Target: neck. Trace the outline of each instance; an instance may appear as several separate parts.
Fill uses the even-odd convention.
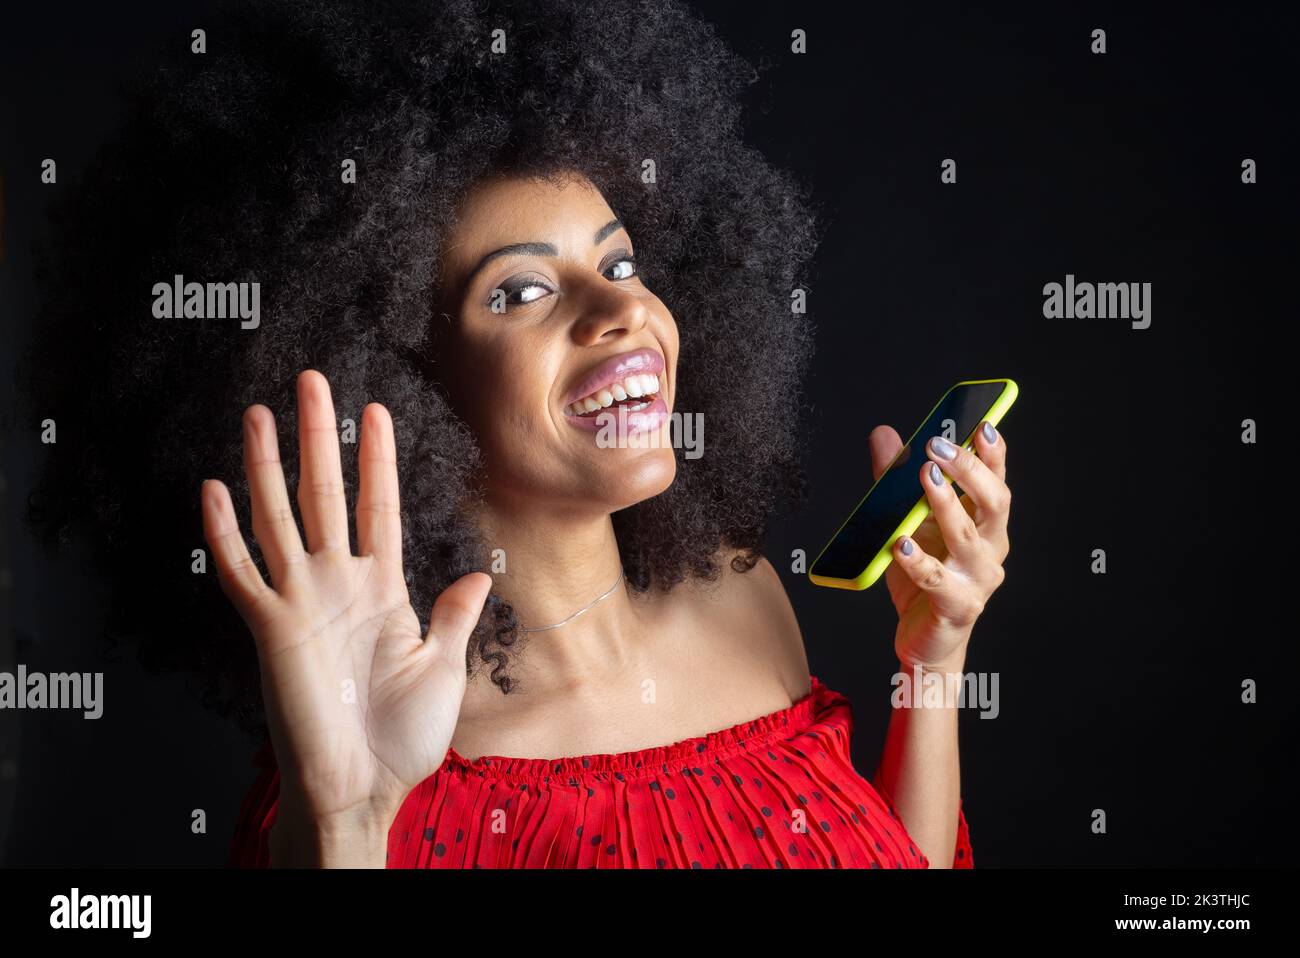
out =
[[[525,634],[520,644],[527,652],[511,665],[535,688],[576,687],[619,668],[634,657],[642,634],[637,607],[625,582],[619,580],[621,560],[610,514],[558,514],[536,509],[512,508],[502,502],[486,503],[479,518],[485,542],[497,569],[503,560],[505,573],[493,570],[494,591],[511,604],[522,627],[536,629],[557,624],[587,606],[586,612],[556,628]],[[613,587],[609,596],[590,605]]]

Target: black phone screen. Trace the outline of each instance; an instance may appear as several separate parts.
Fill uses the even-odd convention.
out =
[[[940,435],[960,446],[970,439],[995,402],[1007,387],[1005,381],[956,386],[945,395],[931,414],[906,441],[896,458],[867,493],[843,527],[818,558],[811,571],[815,575],[848,580],[856,579],[886,543],[902,521],[924,495],[915,468],[906,468],[914,462],[914,455],[925,458],[925,445],[933,435]],[[914,465],[919,468],[921,461],[917,458]]]

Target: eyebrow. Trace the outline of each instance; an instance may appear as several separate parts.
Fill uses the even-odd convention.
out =
[[[464,282],[466,287],[476,274],[494,259],[504,256],[519,255],[558,256],[558,250],[553,244],[545,242],[524,242],[507,245],[485,255],[467,275]],[[624,225],[616,218],[600,228],[593,237],[593,245],[598,245]]]

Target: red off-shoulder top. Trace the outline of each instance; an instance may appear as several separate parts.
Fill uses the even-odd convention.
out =
[[[852,711],[849,701],[812,676],[810,692],[785,709],[706,735],[637,751],[547,759],[483,756],[471,761],[450,748],[442,766],[408,795],[388,833],[387,868],[926,868],[930,863],[906,831],[876,773],[874,784],[859,776],[851,762]],[[255,756],[260,772],[243,802],[228,862],[235,867],[270,867],[268,838],[278,810],[279,774],[269,742]],[[952,867],[974,867],[968,829],[961,803]]]

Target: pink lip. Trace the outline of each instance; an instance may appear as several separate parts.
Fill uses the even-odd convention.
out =
[[[594,432],[601,430],[609,422],[615,431],[615,436],[622,438],[660,428],[668,418],[668,407],[660,394],[646,408],[633,412],[622,412],[626,428],[620,428],[620,406],[611,406],[589,417],[566,416],[567,421],[581,429]]]
[[[663,358],[656,350],[649,348],[642,348],[617,355],[601,363],[576,386],[562,402],[562,408],[567,407],[575,401],[634,374],[658,374],[664,371],[665,365]]]

